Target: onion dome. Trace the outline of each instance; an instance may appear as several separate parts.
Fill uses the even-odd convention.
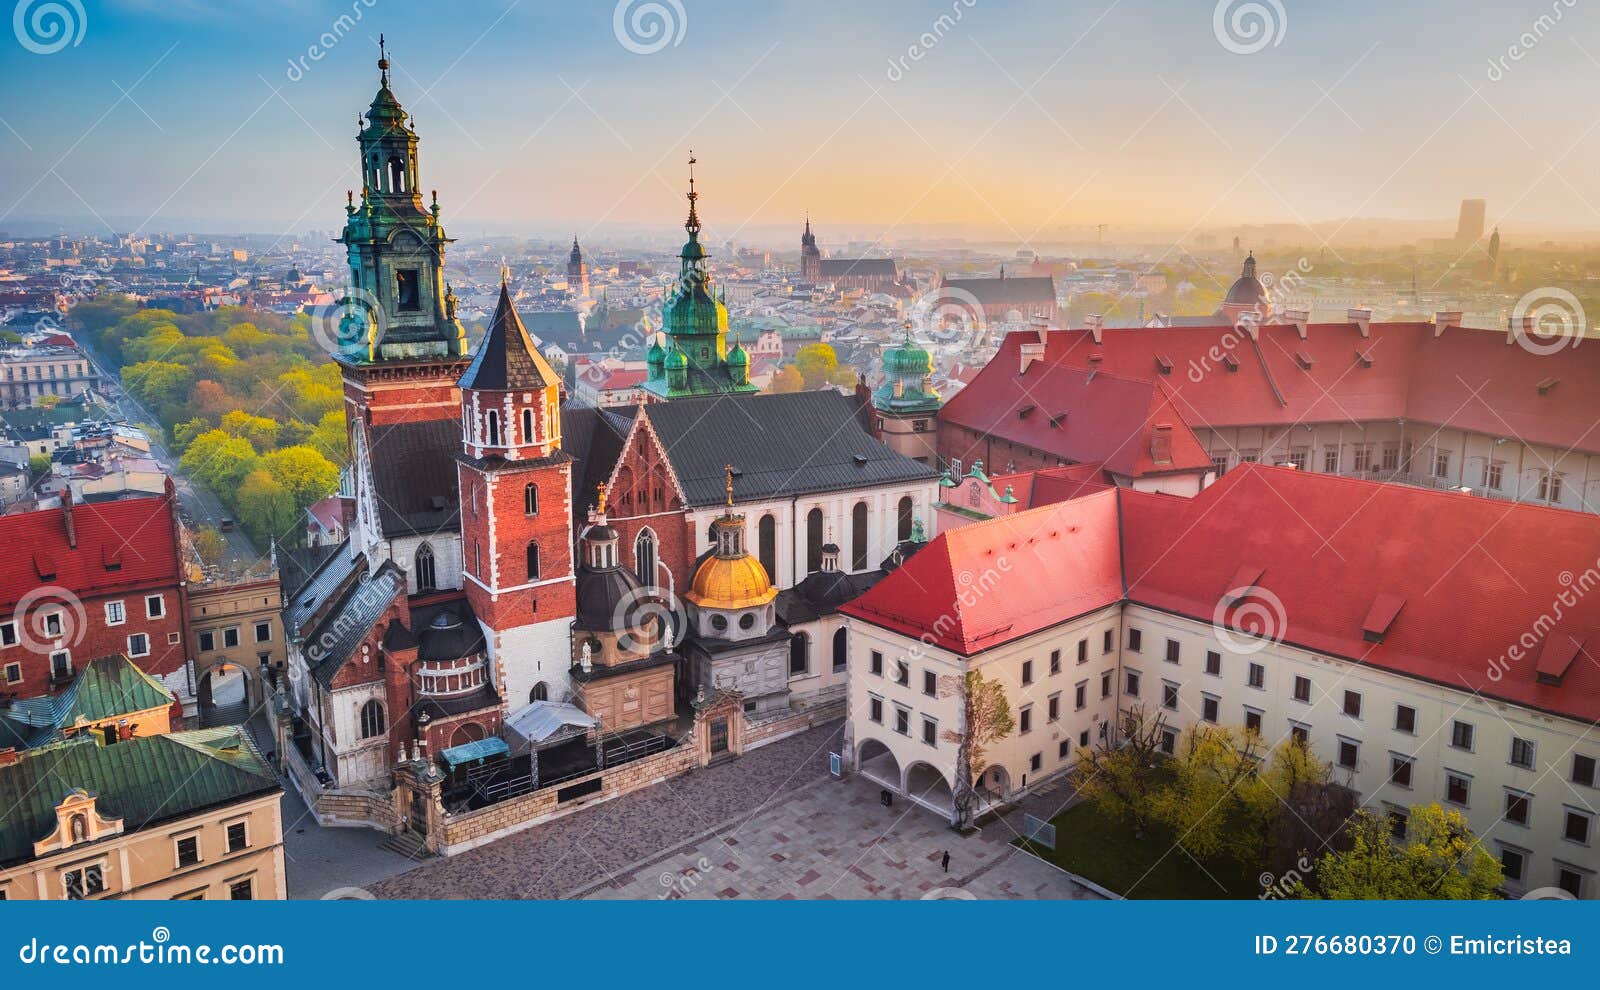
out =
[[[761,562],[748,553],[744,545],[744,517],[733,512],[733,471],[730,464],[727,469],[727,511],[710,525],[714,547],[697,568],[686,600],[700,608],[730,611],[765,606],[777,597],[778,592]]]
[[[1241,275],[1230,288],[1222,305],[1222,312],[1235,316],[1246,311],[1255,310],[1263,317],[1270,311],[1271,303],[1270,293],[1257,276],[1257,264],[1252,252],[1247,257],[1243,265]]]
[[[749,358],[747,352],[742,348],[742,344],[736,339],[734,346],[727,352],[726,361],[729,365],[739,365],[748,366],[749,362]]]
[[[665,361],[665,366],[669,369],[686,369],[688,365],[688,359],[686,354],[675,346],[666,356]]]

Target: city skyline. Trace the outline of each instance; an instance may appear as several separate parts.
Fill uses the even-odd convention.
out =
[[[28,99],[5,106],[0,228],[52,222],[92,230],[204,229],[300,233],[321,228],[356,178],[348,164],[354,114],[376,84],[376,35],[389,39],[396,91],[422,133],[421,176],[462,234],[666,231],[682,219],[683,161],[692,147],[701,160],[709,230],[720,238],[767,239],[812,213],[827,238],[955,234],[1025,243],[1086,237],[1104,223],[1110,240],[1265,224],[1314,225],[1327,240],[1349,239],[1348,219],[1426,226],[1429,236],[1447,236],[1461,198],[1488,198],[1490,223],[1551,237],[1600,231],[1600,188],[1576,165],[1597,148],[1596,124],[1541,96],[1600,80],[1600,65],[1581,31],[1595,16],[1562,0],[1521,10],[1486,9],[1464,24],[1440,3],[1402,14],[1364,3],[1333,13],[1306,5],[1111,3],[1065,12],[1034,4],[993,9],[978,0],[897,5],[870,18],[785,5],[748,12],[710,1],[559,8],[528,2],[471,4],[443,23],[416,5],[355,1],[240,13],[130,2],[91,6],[71,38],[8,38],[2,71]]]

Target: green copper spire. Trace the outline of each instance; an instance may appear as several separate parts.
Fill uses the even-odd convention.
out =
[[[901,344],[886,349],[883,355],[884,383],[873,393],[873,406],[881,412],[896,413],[924,413],[937,411],[941,405],[940,394],[931,387],[933,361],[930,353],[916,344],[911,335],[912,325],[908,319],[903,325],[904,335]]]
[[[689,236],[680,253],[680,276],[662,307],[663,329],[670,339],[661,365],[647,359],[648,376],[644,389],[661,400],[705,395],[750,393],[758,390],[748,382],[748,359],[739,348],[736,357],[743,360],[731,365],[726,340],[728,328],[727,308],[706,268],[707,253],[699,238],[702,227],[697,208],[698,198],[693,168],[697,161],[691,151],[689,159],[689,213],[684,226]]]

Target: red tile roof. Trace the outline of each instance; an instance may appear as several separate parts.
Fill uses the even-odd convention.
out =
[[[1240,610],[1266,617],[1271,634],[1287,644],[1579,720],[1600,720],[1600,517],[1590,514],[1249,464],[1230,472],[1192,500],[1122,488],[949,531],[842,611],[851,616],[965,654],[986,650],[1122,599],[1206,622],[1221,621],[1255,630]],[[974,581],[1004,558],[1011,566],[988,593],[978,593]],[[1379,642],[1366,635],[1368,627],[1383,626]]]
[[[1212,462],[1169,397],[1167,386],[1144,377],[1128,377],[1089,367],[1086,359],[1035,361],[1019,375],[1021,343],[1038,339],[1034,332],[1009,333],[993,360],[964,388],[947,401],[940,413],[940,421],[971,429],[992,438],[1026,446],[1073,463],[1101,462],[1110,472],[1129,477],[1207,469]],[[1170,426],[1170,453],[1159,463],[1153,454],[1159,426]]]
[[[11,565],[0,569],[0,612],[8,612],[20,599],[44,585],[58,585],[83,598],[181,581],[181,567],[168,499],[162,496],[73,505],[71,509],[77,547],[70,546],[63,509],[50,509],[0,516],[0,543]],[[106,566],[120,562],[116,570]]]
[[[1113,486],[1105,482],[1103,466],[1096,462],[992,476],[990,481],[996,492],[1003,494],[1009,485],[1021,508],[1036,508],[1103,491]]]

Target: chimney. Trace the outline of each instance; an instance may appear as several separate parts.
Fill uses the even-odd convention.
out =
[[[1020,363],[1019,374],[1025,374],[1031,364],[1044,358],[1045,346],[1042,342],[1025,342],[1020,345]]]
[[[1372,309],[1349,308],[1347,312],[1347,321],[1356,325],[1362,337],[1370,338],[1370,325],[1372,317]]]
[[[1308,339],[1309,310],[1302,309],[1283,310],[1282,320],[1295,326],[1300,339],[1304,340]]]
[[[1463,311],[1436,311],[1434,315],[1435,330],[1434,334],[1436,338],[1442,335],[1446,328],[1452,326],[1460,327],[1464,315]]]
[[[1091,331],[1092,337],[1095,344],[1099,345],[1103,343],[1103,315],[1099,314],[1089,315],[1084,318],[1084,326]]]
[[[1151,436],[1150,451],[1152,459],[1158,466],[1172,463],[1172,426],[1168,423],[1158,423],[1153,428]]]
[[[73,514],[73,507],[72,492],[70,485],[62,490],[62,512],[69,548],[76,549],[76,535]]]
[[[1514,344],[1519,336],[1526,338],[1532,335],[1536,328],[1536,318],[1532,316],[1523,315],[1508,317],[1506,343],[1508,345]]]
[[[1042,315],[1036,315],[1030,318],[1030,323],[1038,335],[1039,343],[1043,344],[1047,342],[1048,328],[1048,318]]]

